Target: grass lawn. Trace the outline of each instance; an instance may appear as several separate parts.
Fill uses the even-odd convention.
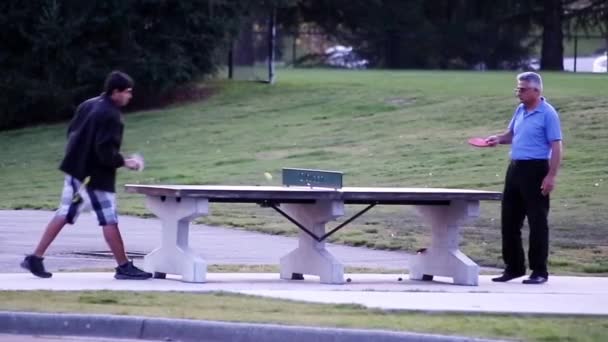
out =
[[[515,85],[515,72],[436,72],[394,71],[279,70],[277,85],[248,82],[213,81],[203,85],[212,88],[214,95],[207,100],[153,111],[131,113],[126,116],[125,153],[140,152],[146,157],[146,170],[141,173],[119,172],[118,183],[225,184],[280,184],[281,167],[317,168],[344,171],[346,186],[448,187],[501,190],[508,157],[508,147],[503,146],[493,149],[474,149],[466,144],[467,137],[503,131],[506,127],[516,104],[512,89]],[[565,156],[556,191],[552,194],[550,267],[551,271],[608,274],[608,178],[607,171],[608,127],[606,123],[608,76],[588,74],[544,73],[546,96],[560,112],[564,134]],[[57,167],[64,147],[66,123],[0,132],[0,189],[0,209],[23,208],[53,209],[57,204],[62,183]],[[332,237],[334,242],[374,248],[413,251],[426,245],[430,234],[411,207],[384,206],[374,209]],[[484,266],[501,266],[500,247],[499,204],[483,202],[480,218],[466,224],[462,245],[463,251]],[[204,223],[290,235],[297,229],[270,209],[249,205],[218,205],[212,205],[212,215],[200,220]],[[120,188],[119,203],[122,214],[148,215],[142,196],[125,194]],[[275,177],[269,182],[263,173],[269,172]],[[350,206],[346,209],[351,214],[360,208]]]
[[[71,292],[40,291],[36,292],[0,292],[0,310],[50,312],[69,312],[128,315],[242,322],[269,323],[331,327],[395,330],[478,337],[503,338],[542,342],[557,341],[579,342],[604,341],[608,333],[608,320],[604,317],[552,317],[501,315],[475,315],[414,313],[374,310],[357,305],[333,305],[313,304],[224,293],[189,294],[185,293],[110,292],[106,291],[84,292]]]

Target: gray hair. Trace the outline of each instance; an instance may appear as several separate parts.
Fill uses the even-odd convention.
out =
[[[543,84],[542,79],[540,75],[534,72],[525,72],[518,75],[517,76],[517,80],[520,81],[524,81],[528,82],[531,86],[537,89],[542,92],[543,88]]]

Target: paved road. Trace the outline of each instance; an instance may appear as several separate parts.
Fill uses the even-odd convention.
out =
[[[593,68],[593,62],[598,57],[578,57],[576,60],[576,68],[577,72],[592,72]],[[574,71],[574,65],[575,61],[574,58],[564,58],[564,71]]]
[[[137,340],[128,339],[104,338],[85,337],[65,336],[34,336],[22,335],[0,334],[0,342],[147,342],[144,340],[139,339]]]
[[[278,265],[280,258],[297,247],[297,238],[291,237],[277,236],[232,229],[195,225],[191,228],[190,245],[194,250],[205,258],[208,264],[233,264]],[[63,270],[76,270],[86,268],[105,268],[116,267],[112,258],[85,256],[100,251],[109,253],[96,219],[92,215],[86,214],[78,219],[77,225],[66,227],[48,251],[45,262],[50,271]],[[31,252],[38,241],[47,222],[52,216],[52,212],[27,210],[20,211],[0,210],[0,273],[24,272],[18,265],[24,255]],[[395,269],[405,269],[411,256],[405,252],[383,251],[329,244],[328,249],[347,266]],[[128,252],[134,255],[145,255],[160,245],[160,222],[155,219],[146,219],[121,216],[121,230]]]

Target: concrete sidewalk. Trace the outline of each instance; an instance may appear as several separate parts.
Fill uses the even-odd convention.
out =
[[[479,287],[458,286],[438,281],[430,282],[412,281],[404,277],[402,281],[398,280],[399,275],[376,274],[347,274],[352,281],[343,285],[320,284],[316,277],[307,277],[305,281],[280,280],[278,274],[247,273],[208,273],[208,283],[185,283],[175,278],[135,281],[115,280],[112,273],[57,273],[50,279],[41,279],[25,273],[0,274],[0,290],[19,291],[44,290],[57,291],[103,290],[120,291],[162,291],[199,292],[222,291],[308,302],[358,304],[372,308],[420,311],[484,313],[511,313],[565,315],[608,315],[608,278],[551,277],[548,283],[541,285],[525,285],[516,280],[509,283],[492,283],[489,276],[481,276]]]
[[[407,267],[409,255],[405,253],[332,245],[327,248],[346,265],[395,269],[395,274],[347,274],[352,281],[343,285],[321,285],[317,278],[309,276],[303,281],[280,280],[278,274],[244,274],[208,273],[208,283],[200,284],[184,283],[175,278],[140,281],[116,281],[111,273],[56,273],[52,279],[39,279],[19,269],[18,265],[24,254],[33,249],[47,220],[52,216],[52,212],[36,211],[0,211],[0,290],[68,290],[184,291],[188,292],[225,291],[286,299],[327,303],[353,303],[375,308],[406,310],[462,312],[592,315],[608,315],[608,278],[590,277],[551,277],[548,283],[541,285],[523,285],[520,279],[507,283],[492,283],[489,276],[481,276],[479,286],[473,287],[452,285],[448,280],[437,277],[434,282],[411,281],[403,273]],[[190,245],[211,264],[278,264],[279,258],[297,246],[296,238],[267,235],[244,231],[194,225],[190,232]],[[88,215],[82,217],[76,226],[67,228],[59,237],[49,252],[46,262],[48,270],[100,267],[114,267],[113,258],[84,257],[87,252],[104,251],[108,250],[93,217]],[[159,244],[160,226],[158,220],[121,217],[123,231],[129,251],[146,254]]]

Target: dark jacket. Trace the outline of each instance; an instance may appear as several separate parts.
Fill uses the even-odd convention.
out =
[[[123,125],[119,108],[114,104],[110,98],[102,94],[101,96],[89,99],[79,105],[73,118],[69,125],[67,135],[67,144],[64,157],[60,165],[60,170],[83,182],[86,177],[91,177],[88,185],[90,189],[115,192],[116,169],[124,165],[124,158],[119,152],[121,146],[123,133]]]

